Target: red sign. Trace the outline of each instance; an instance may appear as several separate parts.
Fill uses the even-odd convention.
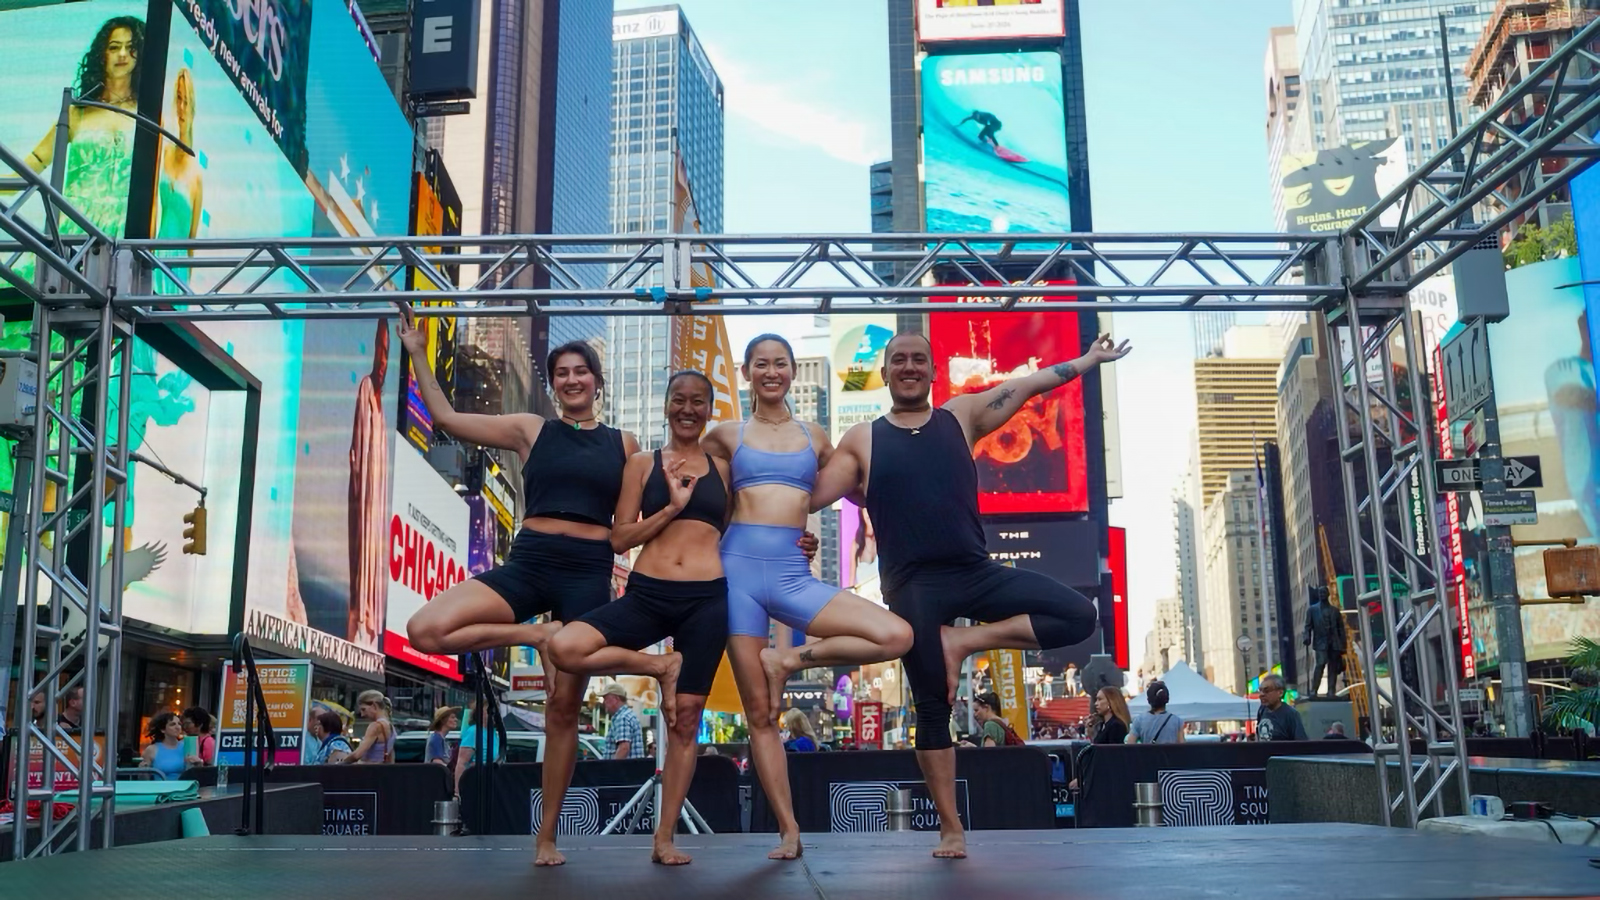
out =
[[[1464,555],[1457,493],[1452,491],[1445,494],[1447,534],[1442,538],[1450,556],[1446,566],[1455,607],[1460,644],[1461,669],[1463,678],[1475,678],[1476,670],[1468,608],[1468,590],[1465,577]],[[1431,378],[1435,403],[1438,434],[1438,452],[1441,459],[1453,459],[1451,424],[1446,405],[1446,396],[1442,376],[1442,349],[1434,348],[1434,372]]]
[[[1108,566],[1110,570],[1112,591],[1112,612],[1114,635],[1112,651],[1114,664],[1120,669],[1127,670],[1130,664],[1129,658],[1126,529],[1111,526],[1108,530]]]
[[[858,746],[873,746],[881,749],[883,740],[883,702],[863,701],[856,704],[853,721],[855,739]]]
[[[1030,399],[1002,428],[978,441],[974,448],[979,484],[979,510],[984,515],[1023,513],[1080,512],[1088,511],[1085,422],[1081,380],[1076,379],[1065,386]],[[1059,311],[1030,314],[937,312],[930,315],[930,342],[938,368],[933,383],[933,403],[942,404],[952,396],[983,391],[1046,366],[1073,360],[1082,354],[1077,312]]]

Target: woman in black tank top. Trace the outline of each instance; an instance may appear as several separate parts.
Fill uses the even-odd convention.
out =
[[[565,627],[549,641],[548,656],[560,669],[588,675],[647,674],[660,682],[659,702],[669,727],[663,775],[663,809],[658,811],[653,861],[677,866],[691,861],[672,843],[681,807],[694,771],[699,723],[727,642],[727,588],[718,547],[730,513],[727,462],[707,455],[699,443],[713,405],[713,387],[701,373],[686,370],[671,377],[665,413],[671,433],[667,447],[652,453],[637,453],[627,462],[611,545],[618,554],[642,545],[624,596]],[[673,653],[649,654],[640,651],[671,637]]]
[[[612,600],[611,515],[620,492],[625,459],[639,449],[634,436],[597,422],[596,403],[604,382],[595,351],[583,341],[556,347],[546,359],[546,375],[562,415],[548,419],[534,414],[474,415],[454,411],[426,362],[426,338],[409,307],[404,309],[399,338],[409,353],[418,387],[436,428],[462,442],[518,452],[523,459],[525,519],[504,564],[435,595],[409,618],[404,635],[389,634],[389,654],[442,666],[455,666],[454,655],[499,647],[526,645],[542,649],[561,626]],[[547,667],[546,747],[543,771],[544,817],[537,842],[536,865],[553,865],[565,861],[555,847],[557,822],[577,751],[577,715],[588,679]],[[474,747],[464,747],[458,766],[457,790]]]

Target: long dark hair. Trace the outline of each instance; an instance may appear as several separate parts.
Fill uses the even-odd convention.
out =
[[[751,339],[746,348],[744,356],[744,365],[748,366],[752,360],[754,349],[763,342],[772,341],[780,343],[787,352],[792,368],[796,366],[796,359],[794,351],[789,341],[781,335],[774,333],[763,333]]]
[[[152,718],[147,727],[147,736],[153,741],[164,741],[166,727],[178,716],[170,711],[165,711]]]
[[[594,347],[586,341],[575,340],[563,344],[551,350],[546,358],[546,368],[547,384],[553,385],[554,371],[560,358],[565,355],[572,354],[579,355],[594,377],[597,391],[604,390],[605,382],[598,354]]]
[[[131,16],[119,16],[107,20],[98,31],[78,67],[76,96],[81,99],[101,100],[106,80],[105,55],[113,33],[117,28],[126,28],[131,32],[134,67],[130,77],[130,84],[136,93],[139,86],[145,37],[145,25],[143,21]]]

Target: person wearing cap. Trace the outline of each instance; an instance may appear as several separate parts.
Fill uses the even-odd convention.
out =
[[[612,682],[602,692],[602,703],[610,718],[610,723],[605,736],[605,754],[608,759],[642,758],[646,756],[642,727],[638,716],[628,704],[629,694],[620,683]]]

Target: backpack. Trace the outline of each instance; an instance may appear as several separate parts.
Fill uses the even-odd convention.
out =
[[[1024,746],[1026,742],[1017,734],[1009,722],[1002,722],[1002,726],[1004,730],[1005,736],[1002,746]]]

